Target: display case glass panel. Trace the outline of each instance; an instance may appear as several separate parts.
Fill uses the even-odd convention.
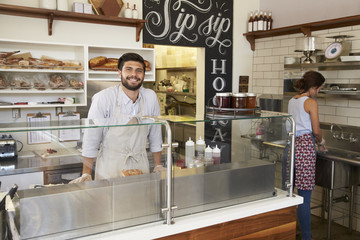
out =
[[[291,129],[290,115],[278,113],[262,111],[255,114],[230,116],[212,115],[200,119],[170,116],[157,118],[120,116],[116,119],[84,119],[53,121],[41,121],[37,124],[21,123],[0,123],[0,134],[15,146],[12,150],[15,159],[2,157],[0,179],[2,183],[2,191],[6,191],[15,183],[20,187],[12,200],[13,208],[7,211],[10,224],[21,239],[37,238],[46,236],[72,238],[154,222],[162,224],[170,219],[176,221],[176,217],[210,210],[276,196],[282,188],[283,182],[290,180],[286,170],[291,166],[282,162],[284,149],[290,139],[288,134]],[[154,141],[157,145],[164,144],[161,153],[162,171],[154,173],[153,144],[151,140],[145,142],[146,166],[139,164],[142,160],[136,154],[142,151],[136,148],[139,139],[145,139],[152,131],[161,141]],[[68,184],[72,180],[82,176],[83,159],[82,155],[87,156],[93,149],[89,145],[99,147],[95,150],[97,158],[93,167],[92,181]],[[141,169],[143,174],[127,176],[122,170],[133,170]],[[189,137],[194,142],[191,156],[189,152]],[[44,178],[31,178],[33,173],[40,173]],[[126,151],[125,161],[120,161],[122,150]],[[107,171],[115,173],[107,176]],[[23,184],[20,179],[28,179]],[[168,216],[170,206],[172,212]],[[105,169],[101,162],[106,163]],[[122,165],[118,162],[127,163]]]

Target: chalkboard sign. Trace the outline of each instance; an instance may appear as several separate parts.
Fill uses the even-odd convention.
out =
[[[143,42],[152,44],[182,46],[201,47],[205,47],[205,103],[210,102],[217,92],[232,92],[232,38],[233,0],[143,0],[143,9],[144,19],[147,20],[143,32]]]
[[[233,0],[143,0],[143,18],[147,21],[143,30],[143,42],[151,44],[180,46],[205,47],[205,105],[213,105],[213,100],[217,92],[232,92],[232,38]],[[231,145],[231,121],[226,121],[226,124],[220,126],[215,122],[205,125],[205,140],[207,145],[213,146],[218,145],[222,150],[221,162],[224,163],[230,161]]]

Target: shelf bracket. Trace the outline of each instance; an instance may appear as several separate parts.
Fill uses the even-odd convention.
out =
[[[252,52],[253,51],[255,51],[255,37],[252,35],[246,35],[246,38],[250,44]]]
[[[52,29],[54,17],[54,14],[52,13],[51,12],[48,16],[48,35],[51,36],[52,34]]]
[[[300,29],[303,34],[307,37],[311,37],[311,32],[312,34],[310,27],[301,27]]]
[[[136,26],[136,40],[137,42],[140,41],[140,34],[143,28],[143,25],[145,24],[141,23],[137,23]]]

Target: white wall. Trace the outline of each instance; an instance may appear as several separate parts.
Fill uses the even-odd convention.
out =
[[[233,32],[233,92],[238,92],[239,86],[239,76],[244,75],[250,76],[250,92],[251,90],[251,81],[253,58],[253,53],[251,49],[250,50],[250,45],[246,39],[242,34],[247,32],[247,21],[249,12],[259,8],[259,1],[251,0],[234,0]]]
[[[274,21],[273,23],[275,28],[277,28],[305,23],[325,20],[339,18],[347,16],[351,16],[358,15],[360,11],[360,1],[356,0],[300,0],[302,1],[294,0],[260,0],[260,9],[265,10],[271,10],[273,17]]]

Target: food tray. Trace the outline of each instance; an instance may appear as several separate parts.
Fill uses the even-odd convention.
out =
[[[240,108],[242,109],[236,108],[220,108],[216,107],[206,106],[206,116],[210,118],[246,118],[260,115],[260,109],[259,107],[253,108]]]

